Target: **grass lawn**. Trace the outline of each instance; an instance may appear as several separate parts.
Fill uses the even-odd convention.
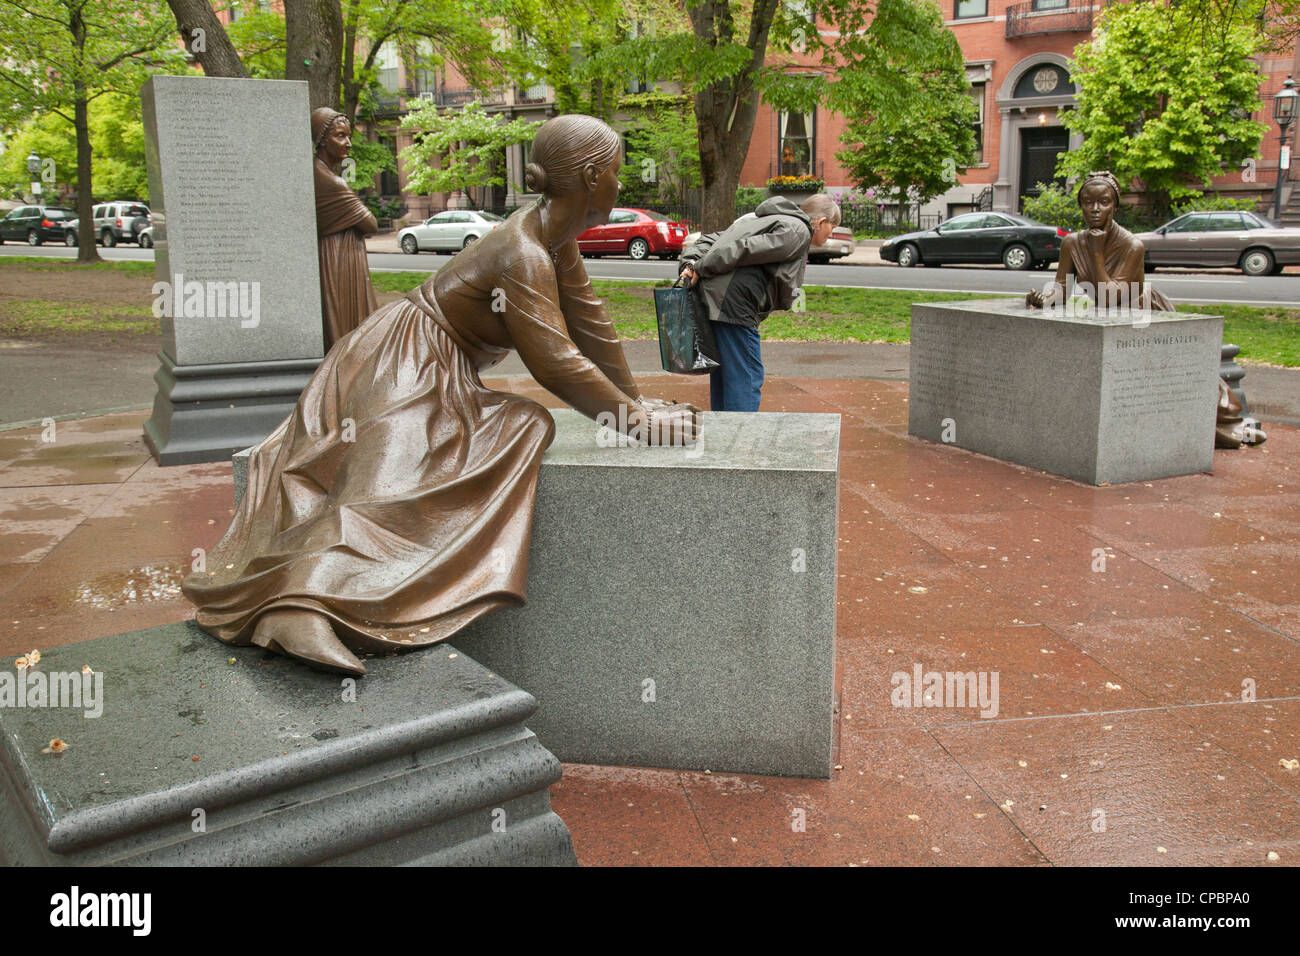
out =
[[[41,273],[74,273],[88,270],[113,272],[118,274],[154,277],[154,263],[150,261],[130,260],[104,260],[84,265],[68,259],[36,256],[0,256],[0,266],[9,267],[19,267]]]
[[[910,333],[910,307],[912,303],[994,298],[985,294],[945,293],[807,286],[805,311],[776,313],[761,325],[762,338],[769,341],[908,342]],[[111,332],[158,331],[150,309],[149,285],[154,273],[153,263],[106,261],[89,267],[95,272],[111,271],[114,275],[140,279],[140,303],[119,301],[106,309],[87,302],[84,295],[62,300],[46,281],[32,297],[0,296],[0,334],[36,336],[43,331],[92,331]],[[1178,311],[1223,314],[1225,321],[1225,340],[1241,346],[1243,361],[1300,368],[1300,308],[1258,307],[1235,305],[1179,305]],[[651,282],[596,280],[592,287],[605,301],[620,336],[627,339],[654,339],[657,334]],[[28,269],[32,279],[72,277],[88,268],[65,260],[34,257],[2,257],[0,270]],[[428,272],[375,272],[372,277],[377,292],[405,292],[428,278]]]

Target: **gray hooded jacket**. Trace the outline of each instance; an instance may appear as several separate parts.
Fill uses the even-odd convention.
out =
[[[742,216],[724,231],[703,236],[683,250],[679,262],[679,272],[689,265],[699,276],[696,286],[712,320],[728,323],[729,318],[721,314],[721,307],[735,269],[745,266],[762,265],[768,277],[768,302],[772,308],[758,315],[759,322],[772,310],[789,310],[803,282],[807,255],[812,239],[810,218],[789,199],[780,196],[767,199],[753,213]]]

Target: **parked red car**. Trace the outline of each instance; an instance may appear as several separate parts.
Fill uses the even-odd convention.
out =
[[[610,214],[608,223],[588,229],[577,238],[582,255],[598,258],[602,255],[627,255],[636,260],[644,260],[652,254],[664,259],[676,258],[680,253],[689,230],[686,224],[671,221],[661,214],[643,209],[625,208],[614,208]]]

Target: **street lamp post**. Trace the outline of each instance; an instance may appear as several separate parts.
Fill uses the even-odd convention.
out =
[[[1300,97],[1297,93],[1292,75],[1288,75],[1281,90],[1276,94],[1274,102],[1274,117],[1279,127],[1279,154],[1277,183],[1275,191],[1274,220],[1279,222],[1281,213],[1281,194],[1285,165],[1283,159],[1286,152],[1289,127],[1297,113],[1297,101]]]
[[[39,174],[41,166],[41,159],[33,150],[26,159],[26,167],[30,175],[30,179],[32,186],[33,201],[39,201],[40,197]]]

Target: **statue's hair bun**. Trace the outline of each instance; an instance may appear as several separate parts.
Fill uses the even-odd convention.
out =
[[[548,177],[544,168],[535,162],[529,162],[525,169],[525,185],[529,192],[544,192],[548,183]]]

